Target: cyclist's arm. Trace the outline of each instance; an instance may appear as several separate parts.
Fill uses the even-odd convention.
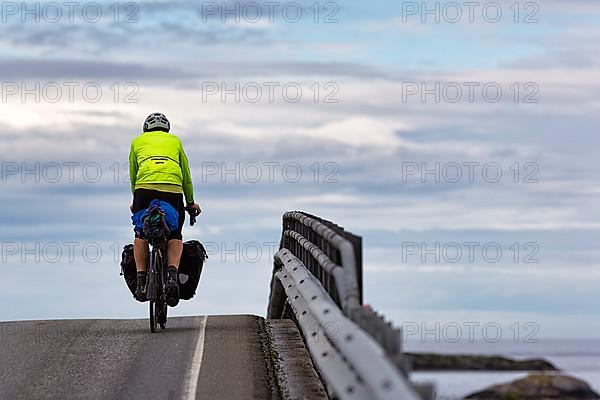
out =
[[[135,192],[135,188],[138,169],[137,159],[133,143],[131,145],[129,156],[129,174],[130,176],[131,190],[133,194]]]
[[[183,177],[182,186],[186,202],[186,204],[190,204],[194,203],[194,195],[192,179],[188,161],[187,157],[183,148],[183,146],[180,141],[179,159]]]

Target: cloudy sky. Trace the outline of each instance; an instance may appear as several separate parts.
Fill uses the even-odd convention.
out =
[[[287,210],[305,210],[333,221],[364,237],[365,300],[399,324],[496,323],[506,339],[535,332],[535,337],[600,337],[598,302],[600,218],[597,159],[600,100],[600,6],[596,1],[482,2],[472,8],[441,2],[379,2],[225,2],[146,1],[137,3],[79,3],[75,6],[3,3],[0,27],[0,120],[2,284],[0,320],[64,318],[144,318],[147,308],[133,301],[119,274],[119,250],[132,239],[128,207],[131,201],[126,165],[130,141],[139,134],[145,115],[159,110],[169,117],[190,158],[197,199],[204,211],[197,228],[185,228],[184,235],[204,241],[210,253],[197,298],[178,307],[173,314],[266,313],[272,255],[281,233],[281,215]]]

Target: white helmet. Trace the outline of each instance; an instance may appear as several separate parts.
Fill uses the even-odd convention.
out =
[[[164,114],[160,113],[151,113],[146,119],[144,123],[143,128],[144,132],[154,131],[157,130],[161,130],[166,132],[170,132],[170,123]]]

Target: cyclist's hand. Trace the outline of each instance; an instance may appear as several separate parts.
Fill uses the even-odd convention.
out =
[[[201,213],[201,209],[199,205],[196,203],[194,203],[187,206],[186,209],[190,210],[194,210],[193,211],[196,216],[200,214]]]
[[[186,211],[189,213],[190,217],[190,226],[194,226],[196,222],[196,218],[201,212],[200,206],[196,203],[192,203],[194,204],[190,204],[185,207]]]

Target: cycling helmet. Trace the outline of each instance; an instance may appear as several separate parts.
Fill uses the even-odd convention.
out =
[[[170,130],[170,123],[164,114],[160,113],[152,113],[145,120],[143,128],[144,132],[159,130],[167,132],[171,131]]]

